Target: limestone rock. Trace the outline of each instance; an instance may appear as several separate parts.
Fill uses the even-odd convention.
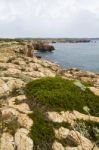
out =
[[[0,62],[6,63],[7,61],[8,63],[9,58],[7,57],[0,57]]]
[[[8,104],[9,106],[14,108],[19,111],[26,114],[31,113],[30,109],[28,105],[28,103],[27,105],[24,101],[26,100],[26,96],[24,95],[21,95],[7,99]]]
[[[55,134],[56,138],[61,139],[65,139],[69,133],[70,132],[69,129],[63,128],[65,127],[61,127],[57,130],[58,129],[54,129]]]
[[[13,69],[15,68],[11,69],[13,68],[9,68],[6,73],[7,75],[12,76],[16,75],[16,76],[21,74],[21,70],[17,69]]]
[[[60,123],[64,121],[63,118],[59,113],[55,112],[47,112],[47,114],[48,118],[54,122],[56,122]]]
[[[11,115],[12,114],[14,116],[18,116],[19,112],[13,108],[8,107],[4,107],[1,109],[2,115],[2,116]]]
[[[68,146],[64,149],[67,150],[86,150],[83,148],[81,147],[83,146],[73,147]],[[90,148],[89,150],[91,150]]]
[[[24,72],[24,76],[25,75],[35,78],[38,78],[45,77],[44,73],[38,71],[34,71],[32,72]]]
[[[22,128],[18,130],[15,135],[15,144],[17,148],[17,150],[33,150],[33,142],[28,136],[28,130],[23,128]]]
[[[86,115],[81,113],[77,111],[69,112],[71,111],[67,111],[65,112],[63,111],[59,113],[57,112],[47,112],[47,115],[50,120],[54,122],[59,122],[59,123],[63,122],[67,122],[71,124],[72,125],[73,125],[75,120],[78,119],[87,121],[88,119],[89,121],[89,115]],[[90,116],[90,120],[94,122],[99,122],[99,117]]]
[[[52,146],[52,149],[55,150],[65,150],[65,149],[62,145],[62,144],[56,141],[55,141]]]
[[[15,103],[16,101],[21,102],[25,100],[26,100],[26,96],[24,95],[18,95],[20,96],[13,97],[8,99],[8,103],[10,107],[11,106],[15,105]]]
[[[8,133],[3,133],[1,137],[0,146],[0,150],[15,150],[14,143],[14,141],[13,136]]]
[[[28,117],[27,114],[19,114],[18,117],[18,121],[20,125],[28,129],[28,131],[31,127],[33,123],[33,121],[30,117],[29,119],[29,115]]]
[[[7,85],[4,81],[0,79],[0,96],[6,95],[9,91],[9,87]]]
[[[24,82],[23,81],[19,79],[14,79],[16,80],[9,80],[7,83],[8,86],[11,92],[12,91],[15,89],[18,89],[24,86]]]
[[[26,65],[25,61],[21,58],[16,58],[18,59],[13,60],[13,63],[21,66]]]
[[[99,96],[99,89],[94,87],[90,87],[89,89],[96,95]]]
[[[5,82],[4,81],[0,79],[0,88]]]
[[[68,146],[69,145],[78,145],[73,149],[81,149],[81,148],[85,150],[90,150],[94,147],[93,146],[92,142],[83,136],[77,131],[71,130],[70,130],[62,127],[58,129],[55,129],[55,134],[56,138],[61,139],[65,139]],[[69,150],[69,147],[68,148]]]
[[[29,104],[23,103],[22,104],[16,105],[12,105],[13,107],[14,108],[23,113],[27,114],[31,113],[30,109],[28,105]]]

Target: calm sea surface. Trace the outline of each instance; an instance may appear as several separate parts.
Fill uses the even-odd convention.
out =
[[[99,71],[99,41],[93,41],[89,43],[57,43],[53,44],[55,48],[55,51],[51,52],[38,52],[38,55],[42,56],[42,58],[49,60],[58,64],[63,68],[77,67],[78,68],[85,70],[95,71]]]

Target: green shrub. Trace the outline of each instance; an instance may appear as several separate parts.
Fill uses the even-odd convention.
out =
[[[75,123],[74,128],[78,131],[84,136],[94,142],[99,146],[99,123],[93,122],[89,120],[90,121],[77,120]]]
[[[52,145],[51,145],[53,142],[55,137],[54,136],[53,126],[51,122],[45,119],[45,115],[44,117],[43,114],[39,112],[34,112],[34,113],[29,115],[33,120],[34,123],[31,129],[31,131],[30,135],[33,140],[34,144],[34,150],[44,150],[42,149],[47,150],[51,150]]]
[[[99,105],[99,97],[94,95],[89,89],[87,89],[84,91],[80,90],[82,89],[74,85],[74,81],[71,81],[63,79],[59,77],[51,78],[47,77],[49,78],[44,78],[36,80],[31,82],[26,85],[25,92],[28,98],[43,106],[44,106],[48,109],[54,111],[68,110],[72,111],[73,110],[77,110],[77,111],[85,113],[85,112],[83,109],[84,106],[88,106],[88,107],[90,110],[90,114],[95,115],[95,116],[98,115]]]
[[[31,109],[35,112],[29,115],[33,120],[33,125],[31,128],[30,135],[33,140],[34,144],[34,150],[52,150],[52,144],[56,139],[54,133],[54,128],[60,128],[61,126],[71,129],[71,127],[69,124],[62,122],[64,123],[54,123],[49,120],[48,119],[46,115],[46,111],[64,111],[68,110],[73,111],[71,110],[76,110],[80,112],[87,113],[84,109],[89,108],[91,114],[96,115],[98,114],[99,106],[99,97],[94,95],[89,89],[82,90],[82,89],[74,84],[74,81],[71,81],[60,78],[62,77],[57,77],[53,78],[47,77],[48,78],[44,78],[36,80],[35,80],[27,84],[24,90],[26,94],[31,108]],[[66,141],[63,139],[59,141],[65,146],[66,144],[67,146],[67,141]],[[68,143],[72,146],[76,146],[75,143]],[[86,129],[86,127],[85,126],[85,131]],[[87,134],[88,132],[86,131]]]
[[[28,115],[33,119],[33,123],[34,122],[30,132],[30,136],[33,140],[34,144],[34,150],[52,150],[52,145],[55,139],[55,138],[54,130],[52,129],[57,128],[57,129],[60,128],[62,126],[67,128],[68,127],[69,129],[70,125],[71,124],[65,123],[55,123],[51,121],[50,121],[47,119],[45,114],[44,114],[40,111],[34,111],[34,113]]]
[[[1,113],[0,118],[0,133],[2,133],[4,131],[8,132],[13,135],[16,133],[17,129],[21,127],[19,123],[18,122],[17,118],[14,116],[10,116],[9,114],[4,116],[3,117]]]

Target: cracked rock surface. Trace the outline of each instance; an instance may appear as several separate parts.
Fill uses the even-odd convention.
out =
[[[30,137],[29,134],[31,127],[34,123],[32,119],[30,118],[28,114],[33,112],[34,111],[30,109],[30,106],[27,98],[25,94],[24,93],[24,88],[27,83],[33,80],[39,79],[43,77],[54,77],[57,75],[59,75],[66,79],[73,80],[77,80],[92,84],[89,88],[95,95],[99,96],[99,74],[97,74],[87,71],[82,71],[78,69],[74,68],[66,70],[61,70],[58,65],[55,64],[46,60],[40,59],[34,56],[32,58],[26,56],[24,50],[24,46],[16,42],[10,42],[2,46],[0,44],[0,150],[33,150],[33,145],[34,147],[33,141]],[[52,145],[52,149],[55,150],[92,150],[94,144],[88,139],[86,138],[77,131],[71,130],[62,126],[58,129],[54,128],[55,137],[56,139]],[[66,122],[72,125],[73,125],[76,119],[88,121],[89,119],[89,115],[80,113],[80,112],[73,110],[72,112],[70,111],[53,112],[49,111],[47,113],[47,119],[48,119],[54,123],[61,123]],[[77,146],[64,146],[62,142],[60,141],[63,139],[69,143],[75,143],[73,144]],[[99,123],[99,117],[91,116],[90,117],[91,121]],[[93,150],[97,150],[99,149],[96,145]],[[39,150],[43,150],[42,148]]]

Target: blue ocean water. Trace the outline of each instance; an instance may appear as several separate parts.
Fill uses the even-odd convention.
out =
[[[58,64],[63,68],[68,68],[75,67],[85,70],[96,71],[96,72],[98,71],[99,73],[99,41],[92,41],[88,43],[56,43],[52,45],[56,48],[55,49],[53,52],[38,52],[38,55],[42,56],[42,58],[49,60]]]

